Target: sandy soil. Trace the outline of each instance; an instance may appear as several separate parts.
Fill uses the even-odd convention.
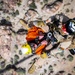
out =
[[[63,50],[65,51],[59,50],[59,48],[56,49],[52,51],[50,56],[44,59],[37,55],[34,56],[29,58],[26,60],[17,65],[17,67],[25,68],[26,70],[25,74],[18,74],[15,72],[12,74],[15,75],[75,75],[75,55],[71,55],[69,51],[67,49]],[[39,19],[41,16],[42,20],[46,20],[50,17],[56,14],[58,14],[62,13],[69,17],[70,18],[74,18],[75,16],[75,9],[74,4],[75,6],[75,0],[63,0],[63,2],[59,9],[56,12],[49,14],[42,12],[44,10],[41,10],[42,6],[42,5],[39,4],[39,2],[35,4],[38,6],[36,10],[38,14],[36,15],[39,15],[35,17],[37,17],[36,19],[34,16],[33,20],[31,17],[31,20],[29,17],[27,18],[24,17],[26,17],[25,14],[29,8],[28,9],[27,1],[29,0],[22,0],[22,2],[21,6],[17,7],[19,6],[15,6],[14,10],[15,8],[15,10],[19,10],[19,15],[15,16],[17,17],[12,17],[10,14],[6,13],[2,13],[4,12],[0,11],[1,16],[0,14],[0,21],[3,18],[7,19],[7,16],[11,17],[10,18],[11,24],[12,22],[13,27],[12,29],[16,31],[21,28],[22,28],[24,27],[20,24],[19,20],[25,18],[26,19],[30,19],[28,21],[32,21],[37,20],[38,17]],[[26,38],[25,40],[26,35],[17,35],[13,33],[12,34],[11,38],[12,36],[11,44],[8,45],[11,47],[10,51],[5,50],[7,54],[6,53],[3,59],[7,61],[6,64],[6,66],[9,62],[11,65],[11,62],[6,60],[9,58],[9,59],[12,58],[13,58],[14,61],[14,56],[15,54],[19,56],[19,57],[18,61],[25,57],[27,57],[27,56],[22,54],[21,56],[19,53],[19,52],[21,48],[22,44],[26,42]],[[34,64],[36,68],[34,72],[35,73],[30,74],[28,73],[28,69],[32,66],[31,65],[30,63],[34,61],[33,60],[34,58],[38,58],[38,59]],[[10,74],[14,71],[12,70],[10,72],[8,71],[9,72],[4,72],[3,75],[12,75]],[[69,55],[70,55],[74,58],[73,59],[72,61],[68,61],[70,60],[66,57]],[[45,26],[43,27],[42,28],[46,31],[47,31],[47,27]],[[2,43],[2,39],[1,39],[2,37],[0,36],[0,46]],[[61,40],[62,36],[61,35],[60,38],[58,34],[57,38],[58,36],[59,38],[57,39]],[[59,71],[64,71],[63,73],[59,73]],[[12,54],[10,55],[12,56],[8,56],[8,53]],[[16,44],[18,47],[17,49],[15,46]],[[50,69],[50,64],[52,66],[51,68],[53,69]],[[9,39],[7,42],[8,42],[7,44],[9,43]],[[1,52],[3,50],[1,49],[0,49]],[[2,34],[2,30],[0,30],[1,32]],[[5,39],[4,37],[3,41]],[[63,55],[60,54],[63,53]],[[1,55],[3,56],[2,53]],[[39,0],[41,1],[43,0]],[[3,33],[2,35],[4,35]],[[74,46],[75,48],[75,45]]]

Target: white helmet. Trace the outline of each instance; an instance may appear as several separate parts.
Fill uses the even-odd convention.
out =
[[[73,32],[75,32],[75,20],[71,20],[69,24],[69,29]]]

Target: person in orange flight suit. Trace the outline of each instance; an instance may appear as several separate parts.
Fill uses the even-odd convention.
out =
[[[39,55],[43,53],[42,52],[44,51],[44,49],[47,45],[49,41],[48,41],[47,37],[48,35],[50,39],[52,35],[51,33],[46,34],[41,28],[34,26],[32,27],[28,30],[28,32],[26,38],[26,39],[29,44],[30,46],[31,44],[32,51],[33,49],[35,53]],[[32,47],[32,45],[33,45],[33,46]]]

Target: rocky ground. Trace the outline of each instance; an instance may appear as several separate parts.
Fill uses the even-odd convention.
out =
[[[73,36],[68,35],[67,39],[65,41],[64,38],[62,36],[57,33],[54,36],[58,39],[56,40],[61,41],[60,45],[55,49],[52,52],[51,50],[51,54],[46,58],[41,57],[43,56],[33,55],[35,56],[26,55],[22,54],[21,51],[21,47],[26,41],[26,34],[22,34],[22,35],[16,33],[19,29],[23,28],[25,29],[27,28],[20,23],[20,19],[24,19],[28,24],[29,25],[33,20],[33,22],[36,26],[40,27],[46,32],[50,31],[49,30],[48,26],[45,24],[47,23],[41,24],[40,25],[38,21],[46,22],[50,20],[50,17],[56,15],[56,14],[61,14],[60,22],[61,20],[65,21],[69,18],[71,18],[71,19],[75,17],[75,9],[74,4],[75,6],[75,0],[63,0],[63,2],[60,2],[56,3],[54,7],[51,5],[51,9],[47,8],[47,5],[51,4],[56,1],[57,0],[34,0],[36,2],[33,2],[33,0],[4,0],[0,0],[0,20],[5,19],[9,22],[11,22],[11,24],[9,24],[13,26],[6,26],[6,24],[5,23],[2,27],[0,23],[0,73],[1,71],[0,75],[75,75],[75,55],[72,55],[68,50],[68,49],[75,48],[75,38],[72,42],[72,38]],[[12,63],[13,65],[14,63],[18,69],[16,71],[12,69],[10,70]],[[50,43],[49,48],[53,45],[51,44]],[[63,47],[64,49],[63,51],[60,47]],[[21,61],[17,64],[15,64],[15,63],[19,61]],[[33,65],[33,68],[29,69],[29,68]],[[55,17],[59,18],[59,16],[58,15]],[[62,35],[64,35],[62,31],[61,30]],[[63,15],[67,16],[65,17]],[[34,62],[35,60],[35,64]],[[22,60],[23,59],[25,60]]]

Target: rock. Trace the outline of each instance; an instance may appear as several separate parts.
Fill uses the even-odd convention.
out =
[[[48,70],[44,69],[44,73],[47,73],[47,71]]]
[[[19,54],[22,55],[22,51],[20,50],[19,49]]]
[[[59,75],[59,73],[58,73],[54,75]]]
[[[60,43],[60,47],[64,49],[66,49],[71,45],[71,41],[68,41]]]
[[[17,33],[17,34],[24,35],[27,33],[27,30],[22,28],[18,30]]]
[[[14,63],[18,62],[19,57],[20,56],[16,55],[14,57]]]
[[[29,28],[29,27],[26,21],[22,19],[21,18],[19,22],[23,25],[23,26],[25,29],[26,30],[30,29]]]
[[[17,17],[15,16],[19,15],[19,11],[17,10],[11,13],[13,14],[10,14],[14,17]]]
[[[53,1],[48,3],[49,4],[44,5],[43,10],[44,13],[53,15],[56,11],[57,12],[62,5],[62,2],[51,0],[48,1]],[[46,1],[48,0],[44,0]]]
[[[36,66],[34,64],[29,68],[28,72],[29,74],[33,74],[35,72]]]
[[[75,67],[73,67],[73,68],[75,72]]]
[[[11,58],[10,62],[13,64],[13,58]]]
[[[63,58],[64,62],[66,59],[67,58]]]
[[[43,0],[45,4],[48,3],[48,0]]]
[[[67,58],[69,61],[73,61],[74,57],[72,55],[68,55]]]
[[[36,2],[32,2],[29,6],[30,9],[36,9],[37,7],[35,3]]]
[[[4,68],[6,64],[5,65],[5,61],[2,61],[0,65],[1,65],[1,68]]]
[[[53,71],[53,69],[52,65],[49,65],[48,69],[51,71],[52,69]]]
[[[17,5],[20,6],[22,2],[22,0],[18,0]]]
[[[19,67],[16,72],[21,75],[25,75],[26,70],[23,68],[21,68]]]
[[[27,21],[28,20],[32,20],[30,21],[37,20],[35,19],[39,16],[38,15],[37,11],[33,10],[34,9],[29,9],[25,14],[25,20]]]
[[[64,54],[63,50],[58,50],[62,52],[57,52],[55,55],[55,57],[60,58],[62,56],[63,58]]]
[[[65,72],[66,71],[62,70],[58,72],[61,73],[61,74]]]
[[[18,45],[15,45],[15,49],[18,49]]]
[[[69,49],[74,49],[75,47],[75,40],[74,38],[71,44],[68,48]]]
[[[15,59],[19,59],[19,56],[17,55],[14,56]]]
[[[73,75],[70,73],[66,74],[69,75]]]
[[[53,70],[49,72],[51,73],[55,72],[53,71]]]
[[[0,1],[0,10],[4,9],[3,8],[3,1]]]
[[[52,56],[53,55],[57,55],[56,56],[64,51],[62,50],[55,49],[51,51]]]

